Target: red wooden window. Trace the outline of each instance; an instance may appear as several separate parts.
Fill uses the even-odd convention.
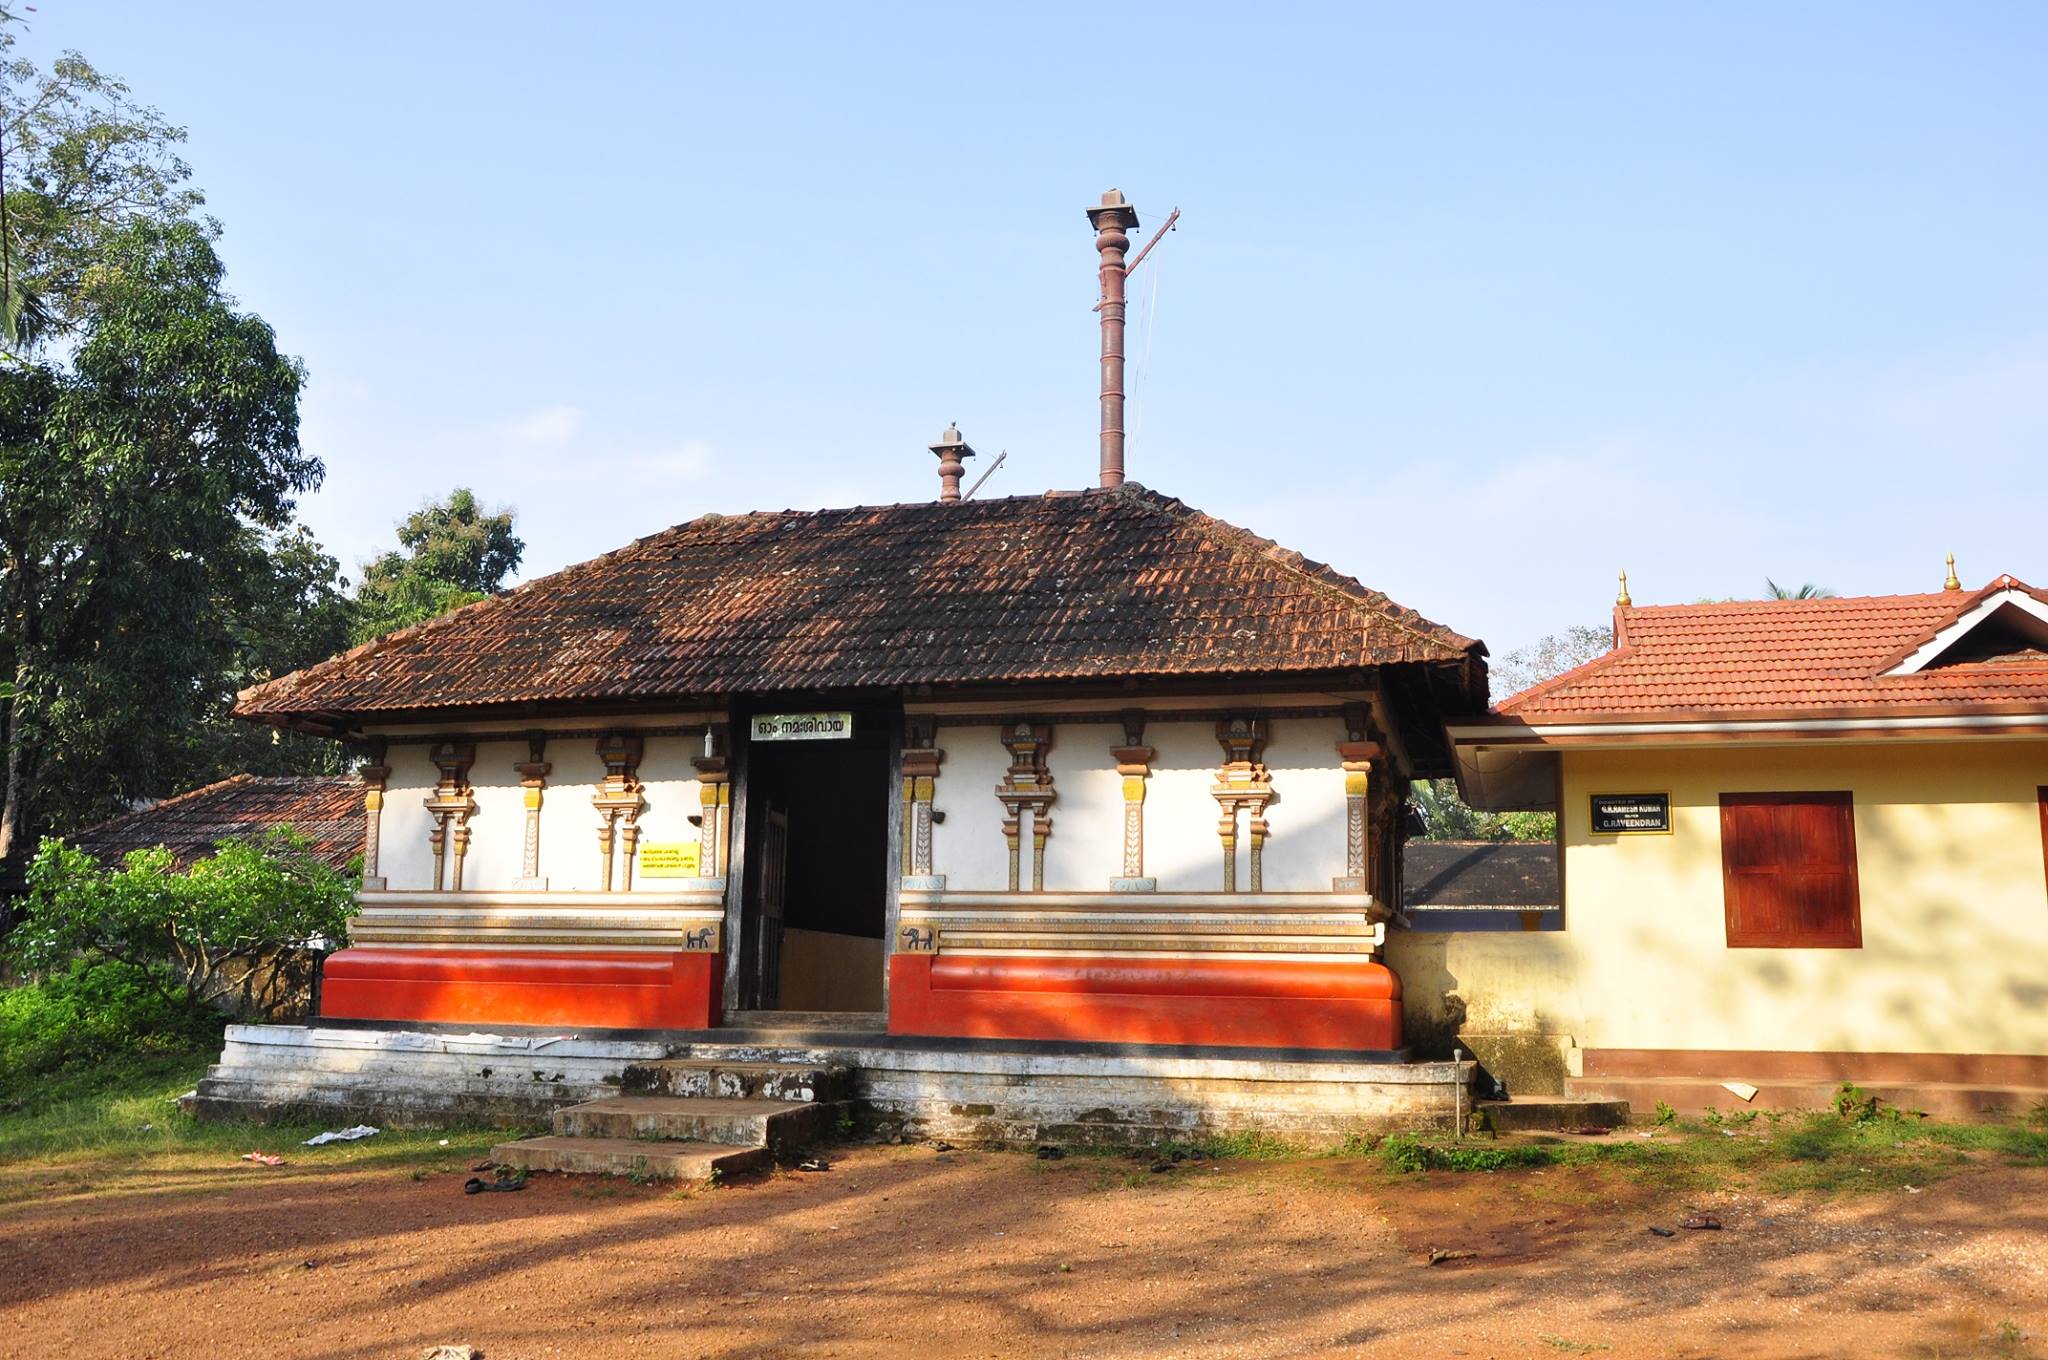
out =
[[[1720,798],[1727,944],[1731,947],[1860,948],[1860,914],[1852,797],[1845,792],[1723,794]]]

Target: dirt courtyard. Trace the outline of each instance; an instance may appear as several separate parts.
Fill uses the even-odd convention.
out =
[[[462,1194],[472,1152],[457,1146],[424,1161],[261,1168],[245,1164],[0,1167],[0,1348],[10,1357],[264,1357],[268,1360],[412,1358],[434,1343],[474,1344],[491,1360],[543,1357],[954,1356],[1903,1356],[2032,1355],[2048,1321],[2048,1170],[1983,1166],[1921,1188],[1833,1196],[1656,1190],[1601,1166],[1397,1177],[1361,1161],[1190,1163],[1161,1174],[1126,1160],[887,1147],[843,1148],[823,1173],[785,1172],[700,1191],[544,1176],[517,1194]],[[1702,1210],[1720,1218],[1721,1230],[1677,1230],[1679,1219]],[[1428,1266],[1431,1248],[1474,1253]]]

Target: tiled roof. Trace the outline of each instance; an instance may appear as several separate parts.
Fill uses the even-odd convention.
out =
[[[241,774],[121,816],[69,836],[67,840],[105,862],[114,863],[131,850],[165,846],[184,865],[211,853],[222,839],[254,839],[278,824],[289,824],[310,839],[312,852],[331,866],[342,869],[364,848],[365,820],[362,784],[353,776],[261,776]]]
[[[265,720],[538,702],[658,699],[764,691],[1030,681],[1102,676],[1271,675],[1399,663],[1460,663],[1484,649],[1329,568],[1132,483],[1115,490],[973,501],[703,517],[243,693],[236,712]]]
[[[1940,662],[1912,674],[1884,674],[1946,626],[1996,592],[2016,589],[2048,602],[2048,597],[2007,577],[1973,593],[1948,591],[1925,594],[1624,607],[1616,610],[1617,646],[1605,655],[1499,702],[1495,712],[1536,724],[1652,715],[1704,717],[2037,711],[2048,705],[2048,657],[2021,647],[1994,654]]]

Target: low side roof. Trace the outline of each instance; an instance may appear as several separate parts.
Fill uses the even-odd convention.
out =
[[[1133,483],[1114,490],[976,501],[703,517],[241,694],[238,715],[278,723],[555,701],[644,700],[798,689],[848,689],[1109,677],[1279,675],[1407,663],[1462,664],[1484,656],[1484,648],[1324,566]],[[1469,713],[1484,703],[1484,667],[1469,665],[1457,685]]]
[[[1962,649],[1908,674],[1898,669],[1904,660],[1951,625],[2014,593],[2047,603],[2048,597],[2011,577],[2002,577],[1980,591],[1617,608],[1615,647],[1605,655],[1498,702],[1495,713],[1533,725],[1674,716],[1703,719],[1819,715],[1857,716],[2039,711],[2048,706],[2048,653],[2024,647]]]
[[[71,843],[105,862],[113,863],[132,850],[164,846],[184,865],[211,853],[222,839],[254,839],[278,824],[289,824],[310,839],[312,852],[331,866],[343,869],[364,847],[365,819],[362,783],[353,776],[261,776],[241,774],[113,819],[66,837]]]

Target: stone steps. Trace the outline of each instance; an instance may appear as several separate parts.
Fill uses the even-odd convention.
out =
[[[695,1181],[757,1169],[771,1161],[767,1147],[739,1146],[697,1141],[666,1141],[629,1138],[552,1135],[533,1138],[493,1148],[493,1159],[503,1165],[534,1171],[641,1177],[670,1180]]]
[[[552,1134],[494,1148],[494,1159],[508,1166],[537,1170],[695,1180],[794,1159],[801,1149],[826,1135],[852,1089],[849,1069],[815,1064],[697,1058],[648,1060],[628,1066],[620,1081],[628,1093],[583,1100],[552,1111]]]
[[[883,1034],[887,1032],[888,1021],[886,1012],[816,1012],[769,1010],[727,1012],[724,1016],[722,1029],[766,1033],[789,1032],[807,1033],[828,1032],[864,1034]]]
[[[765,1147],[778,1152],[791,1151],[825,1131],[829,1115],[836,1114],[836,1107],[809,1102],[644,1095],[610,1097],[565,1107],[553,1113],[553,1131],[560,1136],[683,1140]]]
[[[1829,1080],[1783,1080],[1750,1083],[1758,1088],[1753,1100],[1744,1100],[1717,1081],[1699,1076],[1641,1077],[1573,1077],[1566,1085],[1573,1096],[1627,1103],[1639,1117],[1653,1114],[1661,1102],[1681,1114],[1692,1115],[1711,1109],[1726,1113],[1747,1110],[1811,1111],[1831,1109],[1841,1082]],[[2048,1099],[2048,1088],[1941,1082],[1894,1083],[1866,1082],[1857,1085],[1884,1104],[1944,1119],[1971,1119],[2023,1113]]]
[[[623,1092],[694,1098],[762,1099],[795,1102],[843,1101],[853,1095],[853,1072],[847,1067],[768,1061],[727,1061],[699,1058],[661,1060],[628,1066],[621,1080]]]

